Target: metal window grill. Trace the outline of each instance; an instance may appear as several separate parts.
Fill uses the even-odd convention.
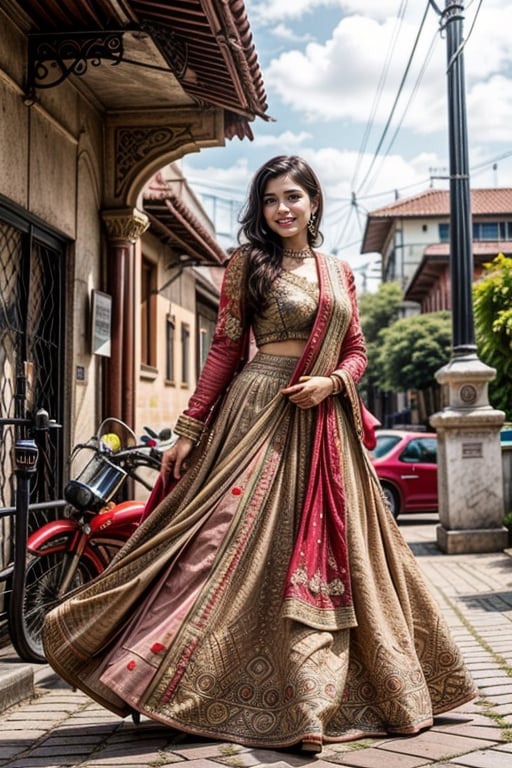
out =
[[[15,483],[13,449],[16,438],[24,436],[22,428],[4,422],[18,418],[32,418],[36,409],[43,408],[57,423],[62,424],[63,410],[62,386],[63,376],[64,261],[65,249],[64,244],[12,212],[0,207],[0,582],[6,581],[12,566],[14,525]],[[63,458],[61,430],[53,429],[39,436],[39,463],[30,488],[29,532],[58,515],[59,506],[54,502],[62,498]],[[20,402],[20,380],[24,383],[22,397]],[[0,585],[0,615],[2,610]]]

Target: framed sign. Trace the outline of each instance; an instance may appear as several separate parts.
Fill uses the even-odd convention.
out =
[[[97,355],[110,357],[111,353],[111,326],[112,304],[112,297],[109,295],[97,290],[92,290],[92,329],[91,333],[92,339],[92,353]]]

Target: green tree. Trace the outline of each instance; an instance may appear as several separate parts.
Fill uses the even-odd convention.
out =
[[[493,261],[484,265],[482,276],[473,286],[473,293],[476,337],[479,355],[484,363],[496,369],[496,377],[489,385],[489,398],[493,407],[505,411],[507,420],[512,420],[512,259],[500,253]]]
[[[360,319],[366,343],[368,359],[368,367],[360,384],[360,388],[363,398],[372,410],[375,406],[374,396],[376,388],[379,383],[379,366],[380,333],[398,318],[402,299],[402,292],[398,282],[387,282],[381,283],[376,293],[363,293],[358,299]]]
[[[440,407],[440,388],[435,378],[436,372],[450,360],[452,348],[451,329],[451,313],[446,311],[411,316],[398,320],[381,333],[377,367],[380,379],[380,385],[383,389],[396,392],[412,390],[416,391],[419,399],[418,405],[421,422],[428,423],[428,417]]]
[[[402,292],[398,282],[387,282],[381,283],[376,293],[363,293],[358,299],[359,311],[361,323],[367,343],[372,343],[378,341],[378,337],[381,330],[387,327],[399,317],[399,311],[402,300]]]
[[[412,316],[398,320],[383,332],[381,336],[382,343],[379,353],[379,364],[383,377],[383,387],[393,391],[405,391],[411,389],[421,390],[430,387],[435,380],[435,373],[451,359],[451,314],[447,311]]]

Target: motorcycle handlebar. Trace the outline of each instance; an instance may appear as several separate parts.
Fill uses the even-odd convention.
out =
[[[152,447],[149,451],[142,451],[137,447],[133,447],[116,452],[106,457],[110,462],[116,465],[120,465],[126,468],[126,466],[135,468],[139,466],[146,466],[160,469],[161,453],[158,455]]]

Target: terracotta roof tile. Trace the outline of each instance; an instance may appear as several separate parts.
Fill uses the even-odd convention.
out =
[[[421,303],[429,294],[449,265],[449,257],[450,245],[446,243],[431,244],[424,250],[422,259],[404,294],[404,300]],[[472,246],[474,267],[479,267],[483,264],[490,261],[501,252],[507,255],[512,255],[512,241],[483,242],[475,241]]]
[[[391,231],[394,220],[398,218],[421,218],[450,217],[450,194],[448,190],[435,190],[431,189],[409,198],[396,201],[386,206],[370,211],[367,218],[365,231],[360,253],[381,252]],[[473,216],[512,216],[512,188],[471,189],[471,206]]]
[[[398,200],[393,203],[370,212],[368,218],[413,217],[445,216],[450,214],[449,190],[429,190],[415,196],[402,200]],[[480,215],[512,214],[512,188],[492,188],[488,189],[471,189],[471,205],[473,214]]]
[[[508,241],[495,241],[491,242],[483,241],[472,241],[472,250],[474,257],[484,257],[491,260],[500,253],[508,254],[512,253],[512,242]],[[436,243],[426,247],[424,251],[424,257],[436,257],[440,256],[448,259],[450,250],[450,243]]]

